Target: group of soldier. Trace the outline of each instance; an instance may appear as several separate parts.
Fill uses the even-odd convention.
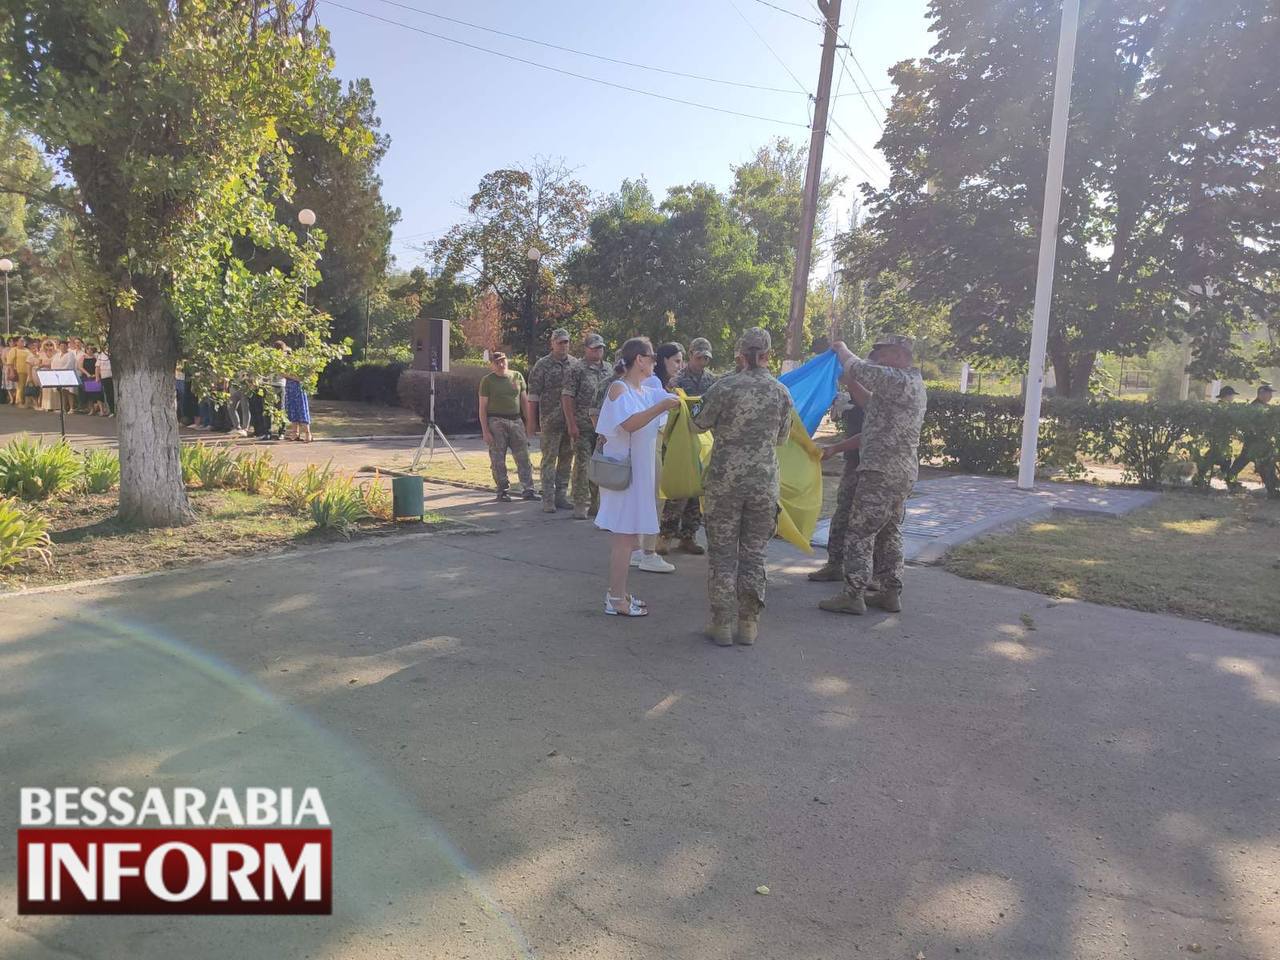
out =
[[[777,446],[790,431],[792,402],[789,392],[766,369],[771,342],[768,332],[755,327],[742,335],[735,348],[736,371],[719,377],[711,373],[712,349],[706,338],[691,341],[688,365],[666,386],[702,399],[692,412],[695,429],[711,432],[715,441],[703,481],[703,500],[669,501],[661,514],[659,550],[677,544],[689,553],[703,553],[695,535],[705,520],[708,549],[709,637],[720,646],[755,643],[765,598],[765,552],[776,531],[779,502]],[[887,336],[876,342],[866,359],[854,355],[843,342],[834,345],[852,405],[845,419],[845,439],[823,448],[823,460],[844,452],[845,463],[828,543],[828,562],[809,579],[844,583],[840,593],[817,604],[823,611],[864,614],[868,602],[891,611],[900,611],[903,567],[902,527],[906,502],[917,475],[917,451],[927,398],[921,374],[913,365],[913,342],[905,336]],[[575,519],[587,519],[596,503],[586,472],[597,442],[593,425],[615,372],[604,360],[605,341],[596,333],[585,337],[583,358],[571,357],[568,331],[553,330],[549,353],[534,364],[527,387],[501,353],[492,355],[493,375],[509,381],[520,402],[504,406],[501,423],[486,408],[487,376],[481,385],[482,419],[499,500],[510,500],[505,456],[510,449],[516,460],[525,499],[534,499],[527,434],[541,434],[541,498],[544,512],[571,508]]]

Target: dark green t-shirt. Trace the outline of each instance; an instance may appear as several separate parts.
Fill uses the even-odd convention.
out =
[[[480,382],[479,395],[488,399],[487,410],[489,416],[518,417],[522,415],[519,402],[520,394],[527,389],[523,376],[518,371],[511,371],[505,377],[495,373],[487,374]]]

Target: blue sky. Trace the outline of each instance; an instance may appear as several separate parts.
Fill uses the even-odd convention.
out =
[[[731,180],[731,165],[747,160],[757,148],[779,134],[807,144],[808,113],[801,89],[815,90],[822,36],[816,8],[811,0],[445,0],[337,0],[346,8],[321,0],[319,19],[331,32],[340,77],[370,77],[391,148],[381,167],[385,200],[403,210],[393,249],[402,268],[422,261],[413,246],[432,239],[464,216],[463,206],[484,172],[544,155],[563,158],[589,188],[603,193],[615,190],[624,178],[645,177],[659,198],[670,185],[698,180],[724,186]],[[931,44],[924,17],[928,0],[844,0],[841,35],[876,88],[889,87],[886,69],[899,60],[923,55]],[[874,148],[883,114],[874,94],[864,103],[837,61],[835,122],[824,158],[825,169],[851,175],[851,185],[866,178],[849,159],[878,175],[885,163]],[[368,14],[566,70],[665,95],[792,123],[796,126],[699,109],[577,79],[435,39]],[[577,49],[677,71],[778,88],[786,92],[762,91],[672,76],[596,60],[446,22],[406,8],[414,8]],[[851,75],[864,90],[869,86],[853,61],[845,60]],[[878,162],[874,165],[846,139],[845,133]]]

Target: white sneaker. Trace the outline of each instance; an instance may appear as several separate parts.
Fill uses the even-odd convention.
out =
[[[645,555],[643,550],[634,550],[631,555],[629,563],[631,567],[640,567],[642,561]]]
[[[655,553],[653,554],[643,554],[640,562],[638,565],[639,569],[646,572],[663,573],[670,573],[675,571],[676,567]]]

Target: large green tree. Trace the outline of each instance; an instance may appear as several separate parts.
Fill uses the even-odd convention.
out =
[[[1162,338],[1192,340],[1199,372],[1248,375],[1264,356],[1242,352],[1230,334],[1261,319],[1280,317],[1276,278],[1280,217],[1280,57],[1280,20],[1273,0],[1111,0],[1083,4],[1071,108],[1057,268],[1048,351],[1061,394],[1081,395],[1099,351],[1141,354]],[[880,145],[893,169],[887,188],[867,191],[874,237],[863,274],[896,273],[912,300],[948,308],[955,347],[969,356],[1019,359],[1027,355],[1061,3],[1026,0],[933,0],[928,11],[938,41],[927,58],[901,63],[891,71],[897,90]]]
[[[644,182],[629,181],[600,207],[590,226],[588,242],[572,256],[567,271],[568,278],[585,289],[603,334],[615,342],[640,333],[658,341],[706,336],[725,357],[736,335],[747,327],[760,324],[780,336],[786,323],[790,280],[775,263],[760,258],[757,233],[736,213],[730,199],[705,183],[674,187],[659,206]]]
[[[399,210],[386,204],[382,197],[382,181],[376,170],[390,144],[390,137],[378,132],[380,124],[369,80],[355,80],[331,107],[333,115],[320,117],[300,132],[286,131],[291,150],[291,171],[295,189],[292,199],[280,202],[280,219],[292,223],[299,209],[312,208],[327,236],[319,283],[311,293],[314,305],[332,315],[332,336],[338,340],[347,337],[363,342],[367,309],[383,284],[388,264],[392,229],[400,218]],[[353,151],[346,148],[347,135],[364,136],[370,131],[374,135],[368,149]]]
[[[468,205],[469,220],[456,226],[434,245],[433,254],[444,278],[460,278],[480,290],[492,290],[500,299],[507,341],[532,358],[543,346],[548,325],[562,318],[538,309],[557,282],[557,271],[571,251],[585,238],[590,214],[591,193],[562,162],[540,158],[529,166],[497,170],[485,175]],[[531,261],[528,255],[531,248],[540,252],[541,260]]]
[[[322,231],[304,240],[275,218],[275,203],[292,195],[285,129],[297,132],[336,112],[339,94],[326,35],[311,24],[312,0],[297,8],[264,0],[6,0],[0,10],[0,104],[37,136],[75,183],[73,208],[107,296],[110,347],[118,392],[121,466],[120,513],[126,520],[154,525],[186,523],[192,515],[181,483],[173,373],[179,356],[235,355],[237,371],[284,367],[286,360],[261,344],[275,335],[290,335],[298,347],[288,364],[313,370],[334,352],[321,342],[328,320],[303,305],[302,286],[315,283]],[[292,268],[256,270],[235,246],[247,240],[251,250],[283,254]],[[347,131],[346,148],[363,151],[372,143],[369,131]]]

